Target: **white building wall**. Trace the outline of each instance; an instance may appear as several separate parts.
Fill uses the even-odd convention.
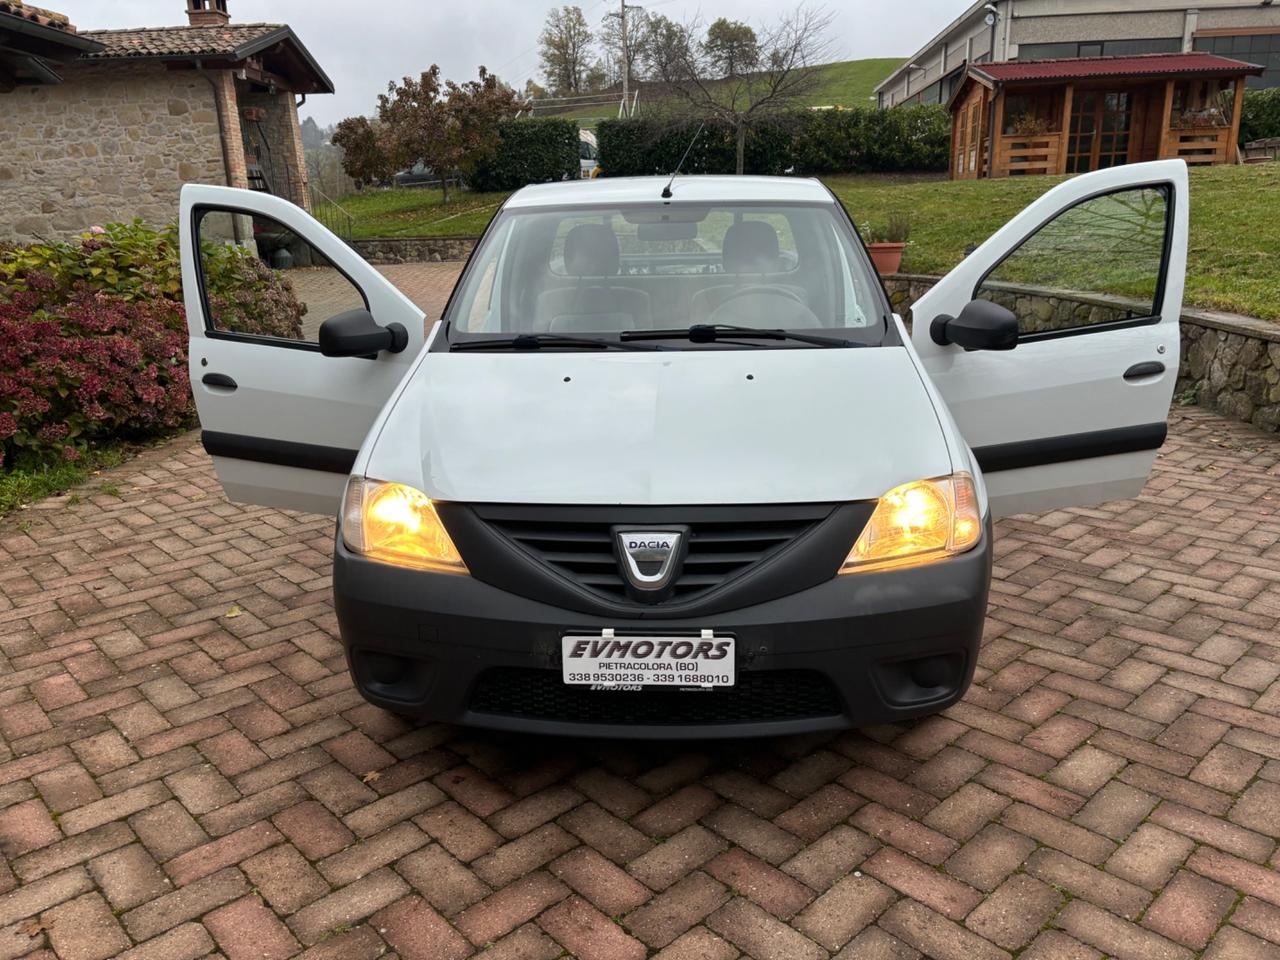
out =
[[[1257,0],[1139,0],[996,0],[1001,15],[995,30],[996,60],[1016,59],[1021,44],[1138,39],[1182,38],[1183,50],[1192,50],[1196,30],[1261,28],[1280,29],[1280,4],[1263,5]],[[924,69],[901,68],[876,89],[880,107],[898,105],[948,74],[984,57],[991,46],[991,29],[984,21],[986,11],[982,2],[974,2],[961,17],[908,60]]]
[[[1185,11],[1178,11],[1101,15],[1093,14],[1059,16],[1026,16],[1019,4],[1012,25],[1012,41],[1017,44],[1179,37],[1184,35],[1186,16]]]
[[[951,72],[959,69],[967,63],[987,58],[992,46],[992,28],[984,22],[985,12],[982,3],[978,3],[949,30],[939,36],[906,63],[917,64],[924,69],[908,69],[906,64],[877,92],[880,106],[886,107],[897,105]],[[1006,31],[1008,21],[1007,10],[1011,8],[1014,0],[995,0],[1002,13],[995,30],[995,59],[1004,59],[1003,51],[1007,42]]]

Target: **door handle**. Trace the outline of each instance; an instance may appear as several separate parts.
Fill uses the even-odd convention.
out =
[[[203,375],[201,382],[206,386],[234,391],[237,387],[236,381],[228,375],[210,372]]]
[[[1149,361],[1136,364],[1127,369],[1123,376],[1126,381],[1131,381],[1153,377],[1164,373],[1165,365],[1158,361]]]

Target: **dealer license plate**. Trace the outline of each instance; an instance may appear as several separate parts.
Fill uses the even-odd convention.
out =
[[[624,690],[645,687],[698,688],[732,687],[736,678],[736,660],[735,641],[732,637],[716,636],[712,630],[703,630],[699,636],[647,636],[615,635],[613,630],[604,630],[599,634],[562,636],[563,680],[565,684]]]

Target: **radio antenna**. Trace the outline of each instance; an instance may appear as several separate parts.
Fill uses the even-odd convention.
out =
[[[702,132],[705,127],[705,122],[699,124],[700,125],[697,131],[687,147],[670,179],[664,188],[661,194],[662,199],[671,199],[673,195],[672,188],[675,179],[679,174],[685,161]]]

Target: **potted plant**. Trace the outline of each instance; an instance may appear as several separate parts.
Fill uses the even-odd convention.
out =
[[[899,272],[903,253],[908,243],[910,232],[910,215],[903,211],[898,211],[890,214],[887,225],[874,227],[868,223],[863,226],[864,238],[869,252],[878,272],[882,276],[888,276]]]
[[[1029,113],[1025,113],[1015,117],[1011,125],[1012,134],[1016,136],[1031,138],[1043,136],[1050,132],[1050,125],[1048,121]]]

